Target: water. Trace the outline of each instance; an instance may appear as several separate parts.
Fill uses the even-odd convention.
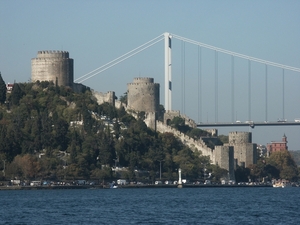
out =
[[[185,188],[181,189],[173,188],[150,188],[148,189],[98,189],[76,190],[36,190],[0,191],[0,201],[1,205],[0,218],[0,224],[256,224],[300,224],[300,217],[298,217],[300,206],[300,188],[291,188],[287,189],[277,188]]]

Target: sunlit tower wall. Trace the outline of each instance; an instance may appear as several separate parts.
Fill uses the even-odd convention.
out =
[[[159,102],[160,98],[159,91],[160,86],[158,83],[154,83],[154,79],[146,77],[147,78],[138,77],[140,78],[134,78],[133,83],[128,83],[127,86],[127,109],[136,111],[141,112],[141,111],[148,112],[154,112],[154,113],[158,112],[159,106]]]
[[[252,142],[252,133],[250,132],[240,132],[234,131],[236,132],[230,132],[229,135],[229,141],[228,145],[234,147],[234,157],[237,161],[237,164],[240,166],[247,167],[252,164],[256,164],[257,162],[257,145],[253,143]]]
[[[69,52],[65,51],[38,51],[37,57],[32,59],[31,60],[31,71],[32,69],[31,78],[31,82],[42,81],[53,81],[54,84],[56,84],[56,80],[59,86],[66,86],[73,87],[73,76],[74,78],[73,70],[74,64],[73,59],[69,58]]]

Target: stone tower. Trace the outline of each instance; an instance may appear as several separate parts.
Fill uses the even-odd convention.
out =
[[[53,81],[54,85],[56,82],[60,86],[66,86],[73,87],[73,59],[69,58],[69,53],[65,51],[38,51],[37,57],[31,60],[31,67],[32,71],[31,78],[32,82],[41,81]]]
[[[257,145],[252,143],[252,133],[250,132],[238,132],[234,131],[236,132],[230,132],[229,135],[229,141],[228,145],[234,147],[234,157],[237,161],[238,166],[242,166],[246,167],[250,165],[251,164],[256,164],[257,160]]]
[[[133,83],[131,83],[127,84],[127,109],[129,110],[133,110],[139,112],[143,111],[147,113],[147,112],[151,112],[154,113],[158,111],[159,107],[159,90],[160,86],[158,83],[154,83],[154,79],[152,78],[144,78],[140,77],[138,78],[134,78],[134,79]]]
[[[229,180],[235,180],[234,169],[234,147],[232,146],[215,146],[214,152],[215,156],[215,164],[216,164],[222,168],[228,170],[228,176]]]

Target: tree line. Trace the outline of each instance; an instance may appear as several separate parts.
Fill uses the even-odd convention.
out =
[[[2,171],[6,168],[1,179],[44,180],[74,180],[78,179],[109,180],[115,179],[121,176],[131,181],[146,180],[152,183],[161,176],[164,180],[178,180],[178,168],[181,168],[183,177],[192,180],[203,180],[209,178],[217,183],[222,178],[227,177],[227,171],[215,165],[211,165],[208,157],[201,155],[201,152],[193,151],[182,143],[171,133],[158,133],[148,128],[143,121],[143,114],[136,118],[127,113],[123,107],[118,109],[106,103],[99,105],[89,88],[84,88],[81,93],[76,93],[69,87],[58,86],[52,82],[20,83],[15,83],[11,92],[7,94],[5,84],[0,73],[0,158],[2,162]],[[282,155],[278,158],[274,155],[264,161],[248,168],[237,168],[236,173],[237,181],[250,178],[259,179],[263,177],[274,178],[286,177],[294,180],[298,179],[297,167],[293,165],[291,156]],[[195,138],[208,135],[204,130],[188,128],[180,118],[174,118],[170,125]],[[122,174],[112,172],[115,166],[127,168]],[[222,137],[219,144],[226,141],[226,137]],[[282,161],[282,157],[287,158]]]
[[[141,118],[136,119],[127,113],[124,108],[117,109],[107,103],[99,105],[88,88],[79,93],[75,93],[71,88],[56,85],[51,82],[44,81],[33,83],[15,83],[11,93],[6,96],[6,100],[1,102],[0,119],[0,158],[6,162],[6,179],[37,179],[50,180],[73,179],[113,179],[115,175],[110,168],[116,165],[127,168],[127,172],[121,175],[130,180],[147,179],[151,182],[157,179],[161,166],[163,179],[178,179],[177,169],[181,168],[190,179],[196,179],[203,176],[204,164],[209,168],[209,159],[192,150],[185,146],[170,133],[160,134],[148,128]],[[147,174],[141,177],[136,171],[147,171]],[[102,117],[108,118],[105,120],[98,119]]]

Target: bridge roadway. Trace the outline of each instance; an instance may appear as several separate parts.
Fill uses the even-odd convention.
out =
[[[249,126],[252,128],[254,128],[256,126],[295,126],[300,125],[300,122],[288,121],[284,122],[243,122],[225,123],[203,123],[197,124],[197,127],[234,127],[245,126]]]

